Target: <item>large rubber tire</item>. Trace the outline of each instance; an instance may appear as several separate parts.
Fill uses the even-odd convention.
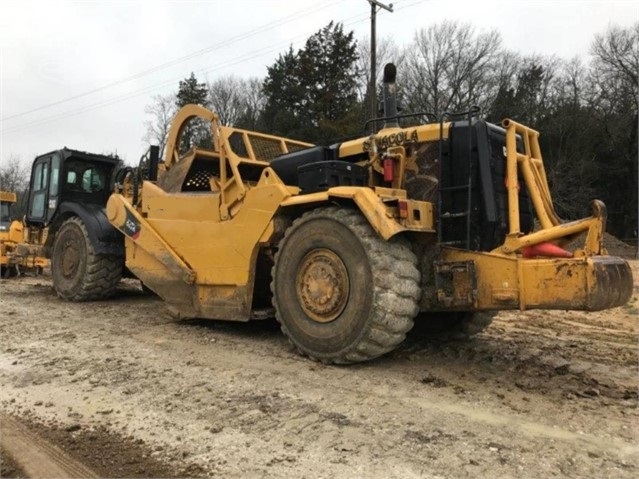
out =
[[[295,220],[280,243],[272,272],[273,305],[283,332],[301,353],[324,363],[346,364],[373,359],[394,349],[405,339],[405,335],[412,327],[421,293],[417,258],[403,239],[382,240],[358,211],[334,207],[314,209]]]
[[[14,277],[18,275],[18,267],[14,265],[2,265],[0,268],[0,276],[4,279],[6,279]]]
[[[467,339],[485,330],[492,322],[496,312],[487,311],[475,312],[421,313],[415,318],[416,326],[416,330],[420,333],[429,338],[440,340],[446,340]]]
[[[86,227],[80,218],[72,217],[65,221],[56,235],[51,258],[51,270],[54,288],[60,298],[71,301],[86,301],[106,298],[112,295],[122,275],[122,258],[110,255],[96,255],[88,234]]]

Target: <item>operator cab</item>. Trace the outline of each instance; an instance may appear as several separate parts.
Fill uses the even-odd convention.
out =
[[[105,205],[112,189],[112,185],[115,172],[122,163],[119,158],[103,155],[97,155],[65,148],[37,157],[34,161],[29,192],[26,220],[28,224],[46,225],[50,223],[62,203],[68,202],[86,205]]]
[[[108,190],[109,177],[113,168],[109,165],[96,164],[79,159],[73,158],[67,161],[63,169],[63,176],[62,191],[65,198],[74,201],[85,201],[93,203],[104,203],[104,194],[99,194]]]
[[[15,193],[4,192],[0,192],[0,232],[9,232],[10,224],[12,220],[12,207],[16,201],[16,197]]]

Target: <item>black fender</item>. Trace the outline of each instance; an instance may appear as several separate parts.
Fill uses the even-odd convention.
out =
[[[76,216],[80,218],[86,227],[93,247],[96,254],[112,255],[124,257],[125,253],[123,235],[109,223],[104,206],[96,204],[71,202],[62,202],[59,207],[54,218],[50,225],[47,244],[45,246],[49,251],[52,246],[57,231],[66,220],[72,216]]]

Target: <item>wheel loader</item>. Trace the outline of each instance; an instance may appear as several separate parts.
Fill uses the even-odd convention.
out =
[[[12,220],[11,215],[11,208],[16,202],[16,192],[0,191],[0,273],[3,278],[13,276],[17,273],[17,269],[13,266],[9,264],[8,254],[11,250],[13,244],[10,232]]]
[[[33,162],[27,201],[27,211],[22,222],[14,221],[16,232],[9,259],[13,264],[28,262],[30,258],[37,258],[39,266],[44,266],[49,258],[54,288],[61,298],[74,301],[81,301],[105,298],[113,293],[124,272],[124,243],[122,235],[109,224],[105,212],[105,206],[108,198],[113,191],[117,173],[125,170],[123,163],[118,157],[84,152],[65,148],[37,156]]]
[[[35,270],[38,274],[42,272],[43,268],[48,267],[48,262],[46,258],[40,256],[27,254],[23,256],[16,253],[16,246],[23,241],[23,226],[21,222],[17,220],[12,220],[12,215],[11,210],[17,201],[17,197],[16,192],[0,191],[0,273],[3,278],[12,277],[17,275],[19,271],[27,269]]]
[[[284,333],[301,353],[321,362],[341,364],[369,360],[395,349],[416,321],[439,328],[472,333],[486,326],[496,310],[567,309],[594,311],[623,305],[632,295],[632,275],[626,261],[607,255],[603,242],[607,211],[602,201],[592,201],[590,217],[565,223],[555,214],[536,131],[507,118],[499,125],[480,120],[474,110],[462,116],[446,115],[412,126],[401,127],[396,104],[395,66],[388,64],[384,72],[384,103],[383,128],[370,135],[326,147],[220,125],[216,114],[196,105],[187,105],[177,113],[170,130],[163,163],[151,167],[149,179],[142,182],[133,170],[123,175],[106,206],[108,221],[123,234],[126,268],[163,299],[175,316],[243,321],[276,316]],[[178,151],[183,130],[194,117],[211,124],[212,147]],[[586,238],[570,252],[565,247],[580,236]]]

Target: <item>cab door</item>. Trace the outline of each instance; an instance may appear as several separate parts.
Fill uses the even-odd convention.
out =
[[[27,222],[32,223],[47,224],[53,216],[58,205],[59,173],[59,168],[60,160],[57,154],[44,156],[36,159],[32,168],[32,172],[29,195],[27,214]]]

